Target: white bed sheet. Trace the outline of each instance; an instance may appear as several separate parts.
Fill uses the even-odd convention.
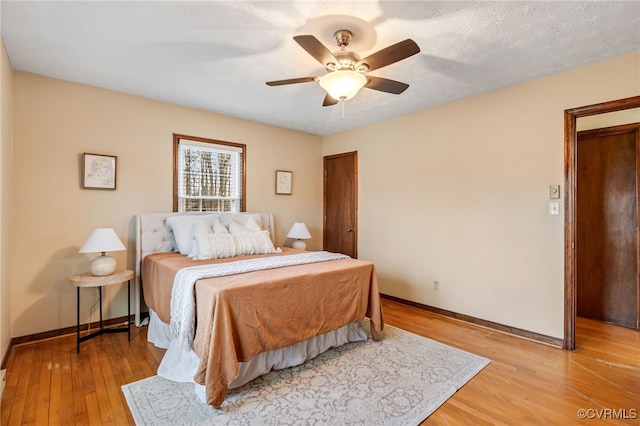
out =
[[[229,389],[237,388],[260,376],[265,374],[272,370],[282,369],[302,364],[320,354],[333,347],[337,347],[350,342],[365,341],[368,337],[360,322],[345,325],[338,329],[295,344],[281,349],[261,353],[248,362],[239,362],[239,376],[228,385]],[[206,402],[204,386],[195,383],[193,379],[199,364],[199,358],[194,351],[174,350],[171,346],[171,340],[170,326],[160,320],[153,310],[149,309],[150,319],[147,339],[157,347],[168,349],[158,369],[158,375],[172,381],[185,382],[193,382],[198,396],[202,403]]]

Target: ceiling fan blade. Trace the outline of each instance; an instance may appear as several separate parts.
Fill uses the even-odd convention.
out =
[[[266,82],[267,85],[271,86],[275,86],[291,84],[310,82],[316,81],[317,77],[304,77],[300,78],[297,78],[281,80],[273,81]]]
[[[368,64],[368,71],[372,71],[405,59],[420,52],[419,46],[411,39],[406,39],[406,40],[396,43],[370,55],[359,61],[356,65],[356,69],[362,64]]]
[[[408,84],[401,82],[389,79],[367,75],[368,81],[364,87],[371,89],[394,94],[400,94],[404,92],[409,86]]]
[[[300,35],[293,37],[296,42],[305,50],[325,67],[329,63],[338,64],[338,61],[332,53],[316,38],[312,35]]]
[[[328,94],[327,94],[324,99],[323,103],[323,107],[327,106],[331,106],[337,104],[339,101],[335,99]]]

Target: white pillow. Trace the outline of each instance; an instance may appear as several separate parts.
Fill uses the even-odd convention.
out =
[[[194,234],[194,237],[192,237],[192,241],[191,248],[187,256],[187,257],[192,258],[197,256],[199,252],[198,245]]]
[[[275,253],[276,250],[270,237],[270,234],[268,230],[263,231],[249,232],[245,234],[235,235],[233,237],[236,250],[236,255],[262,254]]]
[[[250,232],[246,227],[238,223],[234,220],[232,220],[229,225],[229,232],[234,235],[236,235],[245,234]]]
[[[223,258],[246,255],[276,253],[277,252],[270,238],[270,234],[268,230],[254,232],[247,232],[239,234],[215,234],[211,232],[196,232],[196,238],[199,250],[197,259],[201,260]]]
[[[228,234],[229,232],[229,230],[219,221],[221,220],[216,220],[213,225],[213,230],[214,234]]]
[[[246,223],[245,222],[244,227],[248,230],[252,232],[258,232],[263,230],[258,222],[257,223],[254,216],[250,216]]]
[[[235,222],[243,226],[248,227],[254,227],[249,221],[254,222],[257,227],[256,231],[261,230],[268,229],[268,225],[263,225],[263,221],[260,214],[240,213],[220,213],[220,219],[223,225],[230,229],[231,222]]]
[[[189,253],[189,257],[193,259],[211,259],[211,251],[209,241],[209,234],[213,235],[211,228],[202,218],[195,224],[193,237],[194,241],[194,245],[196,249],[195,254],[193,251]],[[215,221],[214,224],[215,227]]]
[[[182,255],[189,256],[193,251],[194,232],[196,223],[201,220],[203,220],[210,225],[219,218],[218,214],[203,215],[189,214],[179,215],[169,216],[166,220],[166,225],[172,230],[178,250]]]
[[[194,229],[196,222],[202,218],[195,215],[189,215],[181,216],[175,215],[177,216],[171,216],[166,219],[167,226],[171,228],[175,239],[178,250],[182,255],[188,255],[191,251]]]

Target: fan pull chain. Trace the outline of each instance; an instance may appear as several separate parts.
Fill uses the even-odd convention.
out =
[[[345,113],[345,102],[343,99],[341,103],[342,105],[342,118],[343,120],[345,116],[344,111]]]

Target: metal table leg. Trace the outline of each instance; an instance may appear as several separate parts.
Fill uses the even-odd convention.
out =
[[[77,353],[81,352],[80,351],[80,287],[77,287]]]

